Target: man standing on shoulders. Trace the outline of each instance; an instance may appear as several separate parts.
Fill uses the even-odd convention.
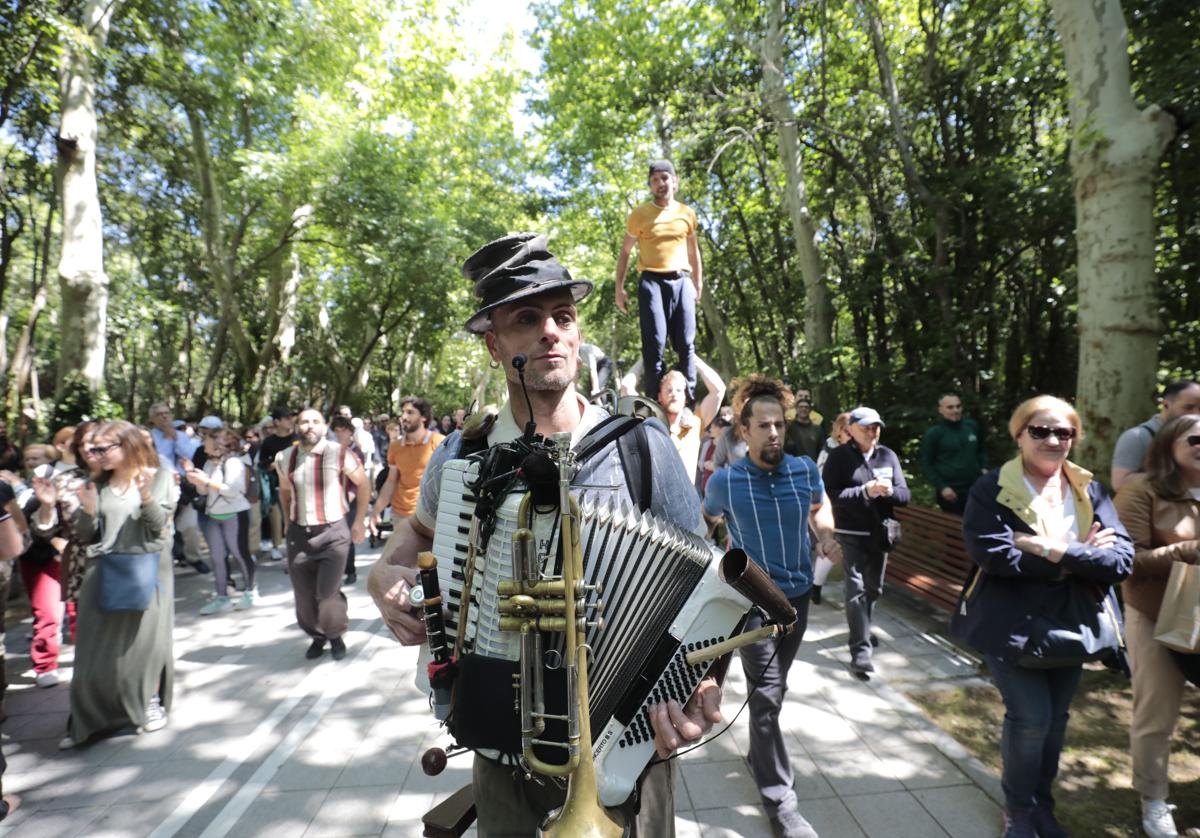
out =
[[[726,386],[719,374],[697,356],[695,363],[707,390],[705,397],[694,412],[687,408],[687,382],[682,373],[674,369],[663,376],[658,392],[658,402],[666,414],[668,429],[690,479],[694,482],[700,451],[700,447],[706,427],[716,416],[725,394]]]
[[[385,557],[395,548],[402,529],[398,523],[415,513],[422,478],[431,455],[445,437],[428,427],[432,422],[432,408],[424,398],[409,396],[401,401],[401,437],[390,445],[387,452],[388,472],[374,505],[370,523],[377,533],[383,512],[390,504],[393,515],[393,532],[381,553]]]
[[[347,653],[342,636],[348,628],[347,601],[340,588],[350,543],[361,543],[365,537],[365,513],[370,491],[369,482],[360,462],[349,449],[327,439],[328,428],[321,412],[309,407],[299,413],[299,444],[279,452],[274,461],[287,528],[288,569],[294,592],[296,615],[300,627],[313,638],[305,657],[312,659],[320,657],[328,640],[334,660],[341,660]],[[347,482],[353,483],[356,495],[351,526],[347,525],[348,506],[345,489]]]
[[[653,200],[635,208],[628,218],[626,232],[617,262],[615,302],[619,310],[626,312],[627,296],[624,286],[630,254],[634,245],[638,246],[637,268],[640,272],[638,297],[645,393],[656,394],[666,371],[665,348],[668,337],[677,356],[677,367],[685,377],[687,399],[693,399],[696,382],[696,368],[694,348],[695,328],[695,307],[702,294],[702,267],[697,238],[697,219],[694,211],[673,198],[679,184],[671,161],[659,160],[649,165],[649,185]]]
[[[780,382],[753,374],[739,387],[738,399],[743,405],[738,421],[749,450],[746,458],[713,474],[707,486],[702,510],[711,523],[727,522],[733,546],[741,549],[771,577],[789,599],[797,614],[795,629],[781,638],[768,638],[739,650],[748,682],[757,684],[750,697],[750,738],[747,758],[769,817],[784,838],[817,838],[817,833],[799,811],[785,737],[778,724],[790,668],[806,630],[813,571],[810,523],[820,539],[822,553],[836,562],[841,552],[833,537],[833,522],[815,462],[807,456],[794,457],[783,450],[787,408],[792,396]],[[753,609],[744,630],[753,630],[762,626],[762,612]]]
[[[284,524],[283,509],[279,496],[279,481],[275,466],[275,460],[280,452],[289,449],[296,443],[298,438],[294,431],[295,410],[278,405],[270,412],[274,425],[273,432],[262,441],[259,451],[259,464],[266,476],[271,491],[272,505],[268,515],[272,546],[268,556],[273,562],[283,559],[281,546],[284,542]]]
[[[945,393],[938,402],[938,410],[942,419],[924,433],[920,448],[921,469],[934,488],[938,505],[944,512],[962,516],[969,490],[977,478],[986,471],[986,457],[978,426],[973,419],[963,417],[963,407],[961,397],[954,393]]]
[[[795,418],[788,423],[784,443],[784,452],[794,457],[805,456],[815,461],[822,449],[827,435],[820,422],[813,422],[812,399],[811,390],[806,387],[798,387],[795,391]]]
[[[1123,432],[1118,439],[1113,454],[1111,473],[1111,482],[1114,493],[1120,490],[1122,484],[1133,474],[1143,472],[1145,456],[1155,435],[1169,421],[1179,416],[1200,413],[1200,382],[1182,379],[1170,382],[1163,390],[1160,413],[1146,421]]]

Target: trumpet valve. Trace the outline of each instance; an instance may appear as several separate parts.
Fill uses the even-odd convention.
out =
[[[537,600],[532,596],[521,594],[508,597],[507,602],[512,612],[517,613],[534,613],[537,609]]]

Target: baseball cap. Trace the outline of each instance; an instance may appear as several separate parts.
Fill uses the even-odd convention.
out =
[[[665,159],[653,160],[649,165],[649,176],[653,175],[657,172],[667,172],[674,176],[676,173],[672,163]]]
[[[207,415],[200,420],[198,424],[199,428],[207,430],[215,430],[222,429],[224,425],[223,421],[218,417],[213,415]]]
[[[185,421],[181,419],[175,419],[172,423],[172,427],[177,430],[183,429],[186,425]]]
[[[885,424],[877,411],[869,407],[863,406],[854,409],[850,413],[850,424],[870,425],[877,424],[884,428]]]

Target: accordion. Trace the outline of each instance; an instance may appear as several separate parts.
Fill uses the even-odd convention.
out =
[[[648,708],[671,699],[685,705],[711,665],[688,666],[684,655],[730,638],[750,608],[751,601],[719,578],[719,553],[698,536],[629,506],[622,493],[604,488],[585,487],[578,494],[581,517],[579,527],[586,584],[602,586],[603,625],[589,625],[584,636],[590,649],[588,680],[594,759],[600,802],[609,807],[625,802],[655,751]],[[500,630],[498,583],[513,579],[512,551],[522,493],[508,494],[496,512],[495,526],[483,550],[476,545],[466,624],[460,624],[472,526],[477,501],[468,488],[479,467],[473,460],[450,460],[443,467],[433,550],[447,610],[446,629],[453,637],[461,633],[463,658],[472,655],[499,661],[518,661],[520,641],[516,634]],[[535,515],[532,529],[544,575],[556,574],[559,516],[558,511]],[[551,671],[562,657],[562,634],[546,635],[544,663]],[[506,695],[488,697],[492,703],[509,701],[515,694],[509,688]]]

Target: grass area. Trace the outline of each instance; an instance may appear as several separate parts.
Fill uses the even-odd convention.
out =
[[[1066,744],[1060,764],[1056,796],[1058,817],[1074,836],[1141,836],[1138,794],[1132,789],[1128,734],[1131,719],[1132,699],[1127,679],[1106,670],[1086,670],[1073,701]],[[999,692],[992,686],[909,693],[936,724],[956,738],[986,765],[1000,772],[999,744],[1004,708]],[[1200,826],[1200,691],[1188,687],[1170,754],[1171,802],[1177,804],[1176,821],[1181,829]]]

